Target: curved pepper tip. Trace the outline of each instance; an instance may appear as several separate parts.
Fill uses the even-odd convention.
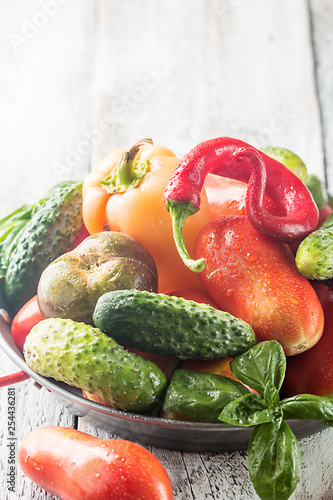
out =
[[[285,243],[300,241],[316,227],[318,219],[318,211],[307,188],[300,179],[288,170],[289,188],[289,193],[285,189],[284,196],[284,207],[287,215],[283,216],[274,215],[265,209],[264,196],[266,190],[267,178],[267,170],[265,162],[261,152],[255,148],[249,146],[239,148],[233,152],[233,159],[238,162],[243,162],[246,157],[251,165],[251,175],[248,184],[246,199],[246,214],[252,226],[260,233]],[[283,175],[283,170],[285,167],[281,163],[281,178]],[[280,178],[276,178],[277,186],[280,182]],[[297,189],[298,199],[294,195]]]

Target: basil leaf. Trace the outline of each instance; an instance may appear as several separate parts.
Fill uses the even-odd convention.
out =
[[[244,353],[236,357],[230,364],[231,370],[235,377],[262,395],[264,394],[267,383],[270,382],[279,392],[285,375],[286,365],[286,358],[282,347],[276,340],[260,342],[249,349]]]
[[[278,389],[275,388],[270,380],[269,380],[266,385],[263,396],[266,403],[266,405],[271,407],[279,405],[280,401],[279,393]]]
[[[333,426],[333,397],[325,396],[320,396],[308,394],[302,394],[281,400],[281,407],[283,408],[285,419],[316,420],[322,421],[328,425]]]
[[[248,393],[248,389],[242,384],[236,380],[218,375],[182,369],[178,369],[174,373],[169,384],[164,401],[163,408],[164,412],[179,412],[197,420],[209,422],[219,422],[218,417],[224,407],[232,401]]]
[[[219,417],[219,420],[232,425],[239,426],[249,426],[269,422],[272,420],[274,410],[272,408],[268,408],[263,398],[257,394],[250,393],[231,402],[226,406],[224,408]]]
[[[280,427],[273,423],[265,423],[255,427],[251,436],[248,451],[248,469],[250,478],[257,493],[262,500],[287,500],[295,489],[299,479],[301,466],[301,456],[299,444],[295,436],[288,425],[283,421]]]

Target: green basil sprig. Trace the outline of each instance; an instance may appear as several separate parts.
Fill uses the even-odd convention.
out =
[[[321,396],[303,394],[280,400],[280,390],[285,376],[286,366],[286,358],[281,345],[276,340],[260,342],[233,360],[230,365],[231,371],[240,382],[222,376],[184,370],[176,370],[171,380],[167,391],[163,408],[165,412],[174,411],[179,412],[201,421],[215,422],[217,418],[220,422],[237,426],[254,426],[248,449],[248,470],[250,478],[257,493],[262,500],[287,500],[297,486],[301,468],[301,455],[298,440],[285,420],[291,419],[318,420],[333,427],[333,395]],[[243,383],[257,392],[251,393]]]
[[[259,343],[232,361],[230,367],[233,374],[241,381],[256,390],[258,394],[251,394],[254,404],[248,396],[243,396],[225,406],[218,418],[223,422],[235,425],[254,425],[248,448],[248,469],[250,477],[256,491],[262,500],[269,500],[274,499],[287,500],[295,489],[299,479],[301,464],[301,454],[297,439],[284,419],[319,420],[328,425],[333,425],[333,396],[318,396],[303,394],[281,400],[279,394],[285,375],[286,365],[286,359],[281,345],[275,340]]]
[[[288,499],[296,487],[298,482],[301,468],[301,456],[299,444],[294,434],[288,425],[283,421],[278,425],[273,422],[264,423],[255,427],[251,435],[248,451],[248,472],[255,489],[262,500],[283,500]]]

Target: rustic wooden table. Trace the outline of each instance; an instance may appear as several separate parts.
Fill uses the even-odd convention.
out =
[[[182,0],[126,0],[4,0],[1,5],[0,28],[0,109],[1,149],[0,217],[23,204],[37,200],[53,185],[64,179],[82,179],[103,155],[115,148],[126,146],[144,136],[172,148],[179,157],[204,139],[225,135],[240,138],[257,146],[276,145],[292,149],[304,159],[310,172],[317,173],[333,190],[333,3],[329,0],[211,0]],[[191,453],[150,447],[166,468],[172,481],[175,500],[257,499],[247,473],[245,452],[221,453]],[[37,390],[31,380],[14,386],[16,405],[15,433],[18,443],[29,430],[42,425],[76,425],[79,429],[104,438],[111,435],[75,417],[53,400],[45,389]],[[333,498],[333,429],[328,429],[316,435],[301,440],[302,470],[301,478],[292,499],[328,500]],[[0,449],[1,499],[55,499],[22,475],[16,464],[16,493],[8,491],[8,399],[10,387],[0,391]],[[1,351],[0,375],[18,370]]]

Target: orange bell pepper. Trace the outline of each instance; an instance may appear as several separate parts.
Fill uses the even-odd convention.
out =
[[[84,182],[83,189],[83,220],[90,234],[109,229],[122,232],[134,238],[146,247],[154,259],[157,267],[159,280],[159,292],[180,288],[203,288],[196,273],[187,269],[180,258],[173,239],[172,222],[162,200],[163,192],[170,178],[180,161],[171,150],[163,146],[152,144],[151,140],[143,140],[136,144],[128,150],[117,150],[107,155],[87,177]],[[201,229],[211,220],[210,212],[204,189],[201,195],[201,209],[184,223],[184,233],[186,245],[193,256],[196,239]]]

